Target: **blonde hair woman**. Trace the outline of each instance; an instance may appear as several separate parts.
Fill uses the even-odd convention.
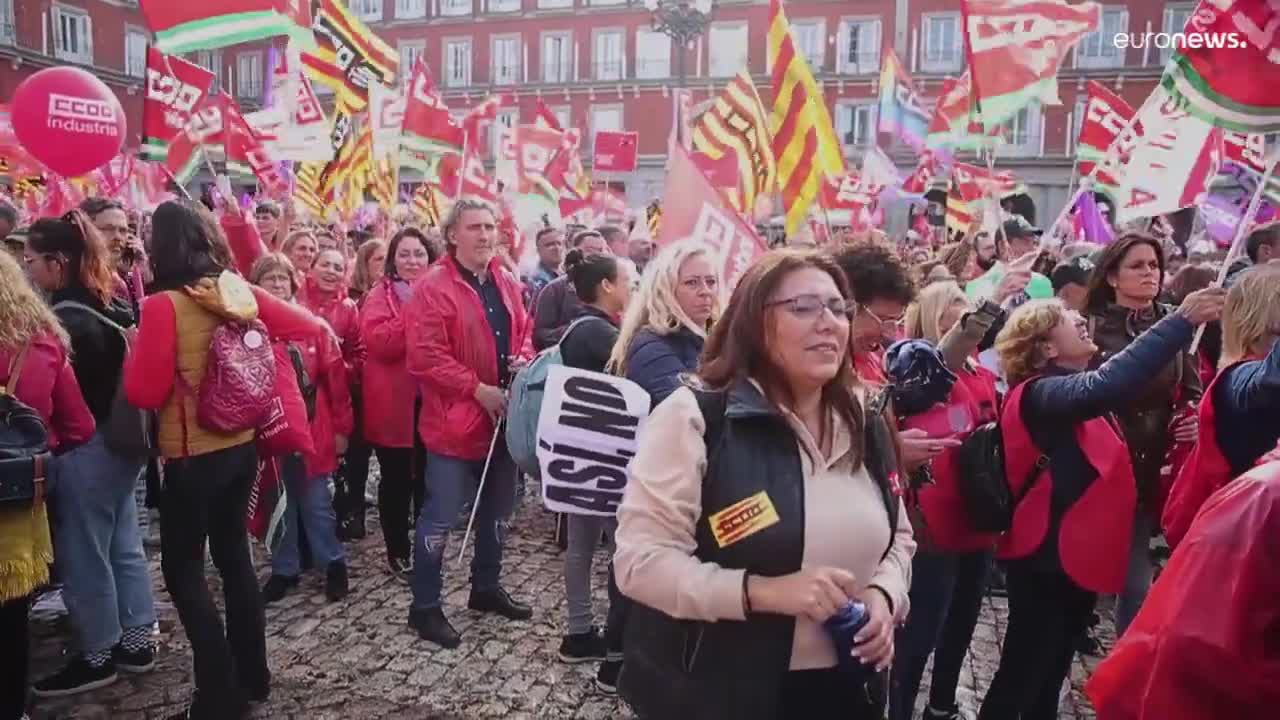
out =
[[[309,230],[304,229],[291,232],[279,250],[290,259],[298,273],[305,274],[309,272],[319,252],[319,246],[316,234]]]
[[[906,494],[919,547],[912,560],[911,615],[898,633],[897,650],[891,688],[890,720],[910,720],[929,656],[934,655],[926,718],[960,717],[955,695],[960,673],[978,617],[996,537],[974,530],[966,512],[960,488],[960,472],[954,448],[945,448],[931,459],[932,482]],[[978,329],[946,359],[957,379],[946,401],[902,421],[904,442],[919,437],[935,442],[945,438],[959,442],[980,425],[997,420],[999,401],[995,375],[970,358],[984,332]],[[940,345],[959,323],[971,306],[959,285],[949,279],[926,287],[906,312],[906,335]]]
[[[0,252],[0,389],[0,396],[11,396],[38,412],[48,431],[48,449],[59,454],[88,442],[96,427],[68,359],[69,338],[59,321],[32,288],[14,257]],[[53,557],[49,525],[42,494],[33,503],[6,503],[0,507],[0,644],[14,661],[8,671],[0,674],[0,717],[8,719],[24,717],[28,664],[27,616],[32,592],[48,580],[48,566]],[[0,402],[6,405],[11,401],[5,397]],[[45,492],[42,484],[36,492]]]
[[[384,275],[387,252],[387,244],[380,240],[372,239],[363,243],[357,251],[354,266],[351,272],[350,285],[350,297],[361,305],[366,296]]]
[[[1205,290],[1189,295],[1179,309],[1170,313],[1095,370],[1087,370],[1097,350],[1088,333],[1086,319],[1056,300],[1032,301],[1013,311],[997,338],[996,349],[1010,387],[1002,408],[1000,421],[1008,483],[1017,501],[1010,530],[1000,539],[1000,556],[1006,560],[1010,616],[999,667],[985,698],[978,720],[1017,717],[1033,712],[1056,716],[1058,697],[1075,641],[1087,626],[1098,593],[1120,593],[1125,585],[1137,505],[1137,490],[1128,448],[1110,415],[1130,404],[1148,379],[1175,358],[1190,341],[1197,325],[1220,317],[1224,300],[1223,290]]]
[[[1280,332],[1280,304],[1274,300],[1280,292],[1280,266],[1269,264],[1252,267],[1239,275],[1228,293],[1223,314],[1223,347],[1219,373],[1205,391],[1199,410],[1200,435],[1196,447],[1174,482],[1161,519],[1171,546],[1181,541],[1198,511],[1213,492],[1254,465],[1262,455],[1275,447],[1280,435],[1280,419],[1274,411],[1280,400],[1280,351],[1276,342]]]
[[[713,251],[705,245],[692,241],[683,241],[664,247],[647,266],[637,294],[632,297],[608,365],[610,371],[638,383],[649,393],[655,406],[680,386],[680,376],[696,369],[709,329],[719,316],[721,291]]]

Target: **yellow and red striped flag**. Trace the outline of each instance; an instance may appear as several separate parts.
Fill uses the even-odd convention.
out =
[[[368,106],[370,84],[376,81],[391,86],[400,70],[398,53],[375,33],[340,0],[320,0],[313,25],[316,48],[302,55],[301,60],[310,76],[334,90],[337,97],[337,108],[352,112],[363,110]]]
[[[841,147],[822,94],[804,56],[797,51],[781,0],[771,0],[767,45],[772,74],[774,101],[770,122],[774,153],[777,160],[778,180],[786,210],[786,229],[789,235],[795,233],[803,226],[810,206],[818,196],[825,176],[844,177],[845,171]]]
[[[757,196],[772,191],[776,181],[777,167],[762,103],[747,70],[743,69],[722,91],[710,107],[695,120],[692,129],[693,147],[715,161],[727,157],[735,159],[739,172],[738,192],[730,194],[730,201],[739,213],[750,213],[754,208]]]

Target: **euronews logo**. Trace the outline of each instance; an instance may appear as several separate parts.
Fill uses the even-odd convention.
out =
[[[1117,33],[1113,39],[1115,47],[1123,50],[1128,48],[1141,49],[1150,47],[1161,50],[1212,49],[1238,49],[1247,47],[1248,43],[1243,35],[1233,32],[1224,33],[1182,32],[1171,33],[1167,32],[1157,33]]]

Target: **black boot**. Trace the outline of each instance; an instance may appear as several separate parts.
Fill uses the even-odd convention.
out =
[[[326,597],[330,602],[336,602],[345,598],[349,592],[349,586],[348,571],[345,562],[337,561],[329,564],[326,575],[326,585],[325,589]]]
[[[473,610],[495,613],[511,620],[526,620],[532,618],[532,610],[530,606],[517,602],[503,589],[499,587],[489,591],[477,591],[473,589],[469,598],[468,607]]]
[[[299,582],[299,577],[291,577],[272,575],[264,585],[261,592],[264,604],[269,604],[278,601],[287,595],[289,591],[297,586]]]
[[[438,607],[426,610],[410,610],[408,625],[418,633],[420,639],[432,642],[446,649],[454,649],[460,645],[461,638],[459,634],[452,626],[444,615],[442,609]]]

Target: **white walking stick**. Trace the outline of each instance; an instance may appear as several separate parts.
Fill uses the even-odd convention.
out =
[[[485,484],[486,479],[492,460],[498,439],[500,435],[504,419],[499,419],[496,424],[476,494],[472,507],[469,520],[459,552],[458,563],[459,568],[462,563],[465,550],[469,540]]]

